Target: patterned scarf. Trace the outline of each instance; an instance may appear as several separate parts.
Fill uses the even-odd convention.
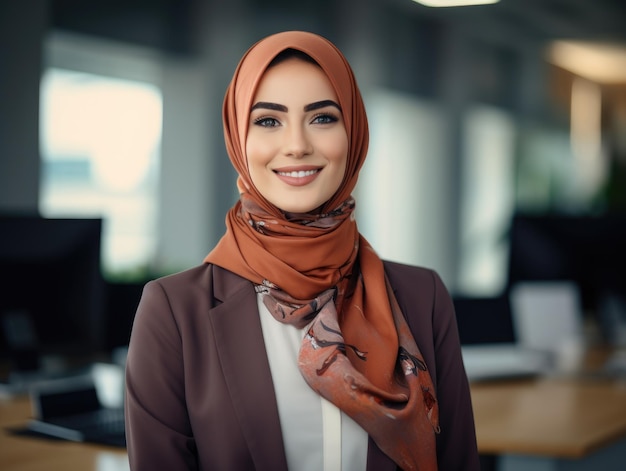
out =
[[[225,235],[205,260],[227,269],[253,282],[267,307],[277,321],[307,329],[298,358],[300,371],[310,387],[352,417],[396,464],[405,470],[437,470],[435,435],[439,430],[437,401],[430,374],[386,278],[382,261],[358,231],[354,216],[355,201],[350,197],[366,153],[368,136],[365,109],[350,67],[341,53],[328,41],[312,33],[288,32],[271,36],[254,45],[244,56],[227,91],[224,104],[224,129],[228,153],[239,174],[240,201],[227,213]],[[265,200],[254,187],[247,172],[244,150],[250,106],[257,86],[269,62],[280,52],[288,48],[298,49],[310,55],[328,76],[337,93],[350,143],[346,176],[334,197],[316,214],[285,214]]]

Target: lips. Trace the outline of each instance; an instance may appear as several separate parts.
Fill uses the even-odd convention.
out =
[[[315,180],[321,171],[321,167],[301,167],[297,168],[284,168],[273,170],[280,180],[289,185],[294,186],[303,186],[308,184]]]

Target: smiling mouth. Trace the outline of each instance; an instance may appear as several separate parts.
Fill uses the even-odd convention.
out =
[[[306,177],[311,176],[322,170],[320,169],[315,169],[313,170],[308,170],[292,171],[286,172],[280,171],[276,171],[277,174],[281,176],[289,177],[294,178],[302,178]]]

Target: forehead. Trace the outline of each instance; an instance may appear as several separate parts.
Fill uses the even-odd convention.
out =
[[[275,101],[295,99],[330,99],[337,100],[337,95],[329,79],[321,68],[317,65],[298,58],[290,58],[269,67],[263,74],[255,93],[253,102],[268,99]]]

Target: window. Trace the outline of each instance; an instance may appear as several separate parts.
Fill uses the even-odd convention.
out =
[[[159,167],[162,118],[162,99],[160,90],[155,84],[140,80],[92,72],[88,64],[95,62],[99,54],[89,54],[90,61],[70,60],[78,54],[53,54],[50,66],[45,70],[41,84],[41,121],[40,126],[42,162],[40,184],[40,212],[46,217],[88,217],[99,216],[104,218],[102,262],[105,276],[117,278],[141,275],[148,269],[155,255],[157,240]],[[70,42],[66,38],[57,49],[71,43],[72,47],[89,46],[90,42]],[[54,57],[63,56],[62,67],[55,67]],[[106,60],[115,60],[113,54],[108,54]]]

